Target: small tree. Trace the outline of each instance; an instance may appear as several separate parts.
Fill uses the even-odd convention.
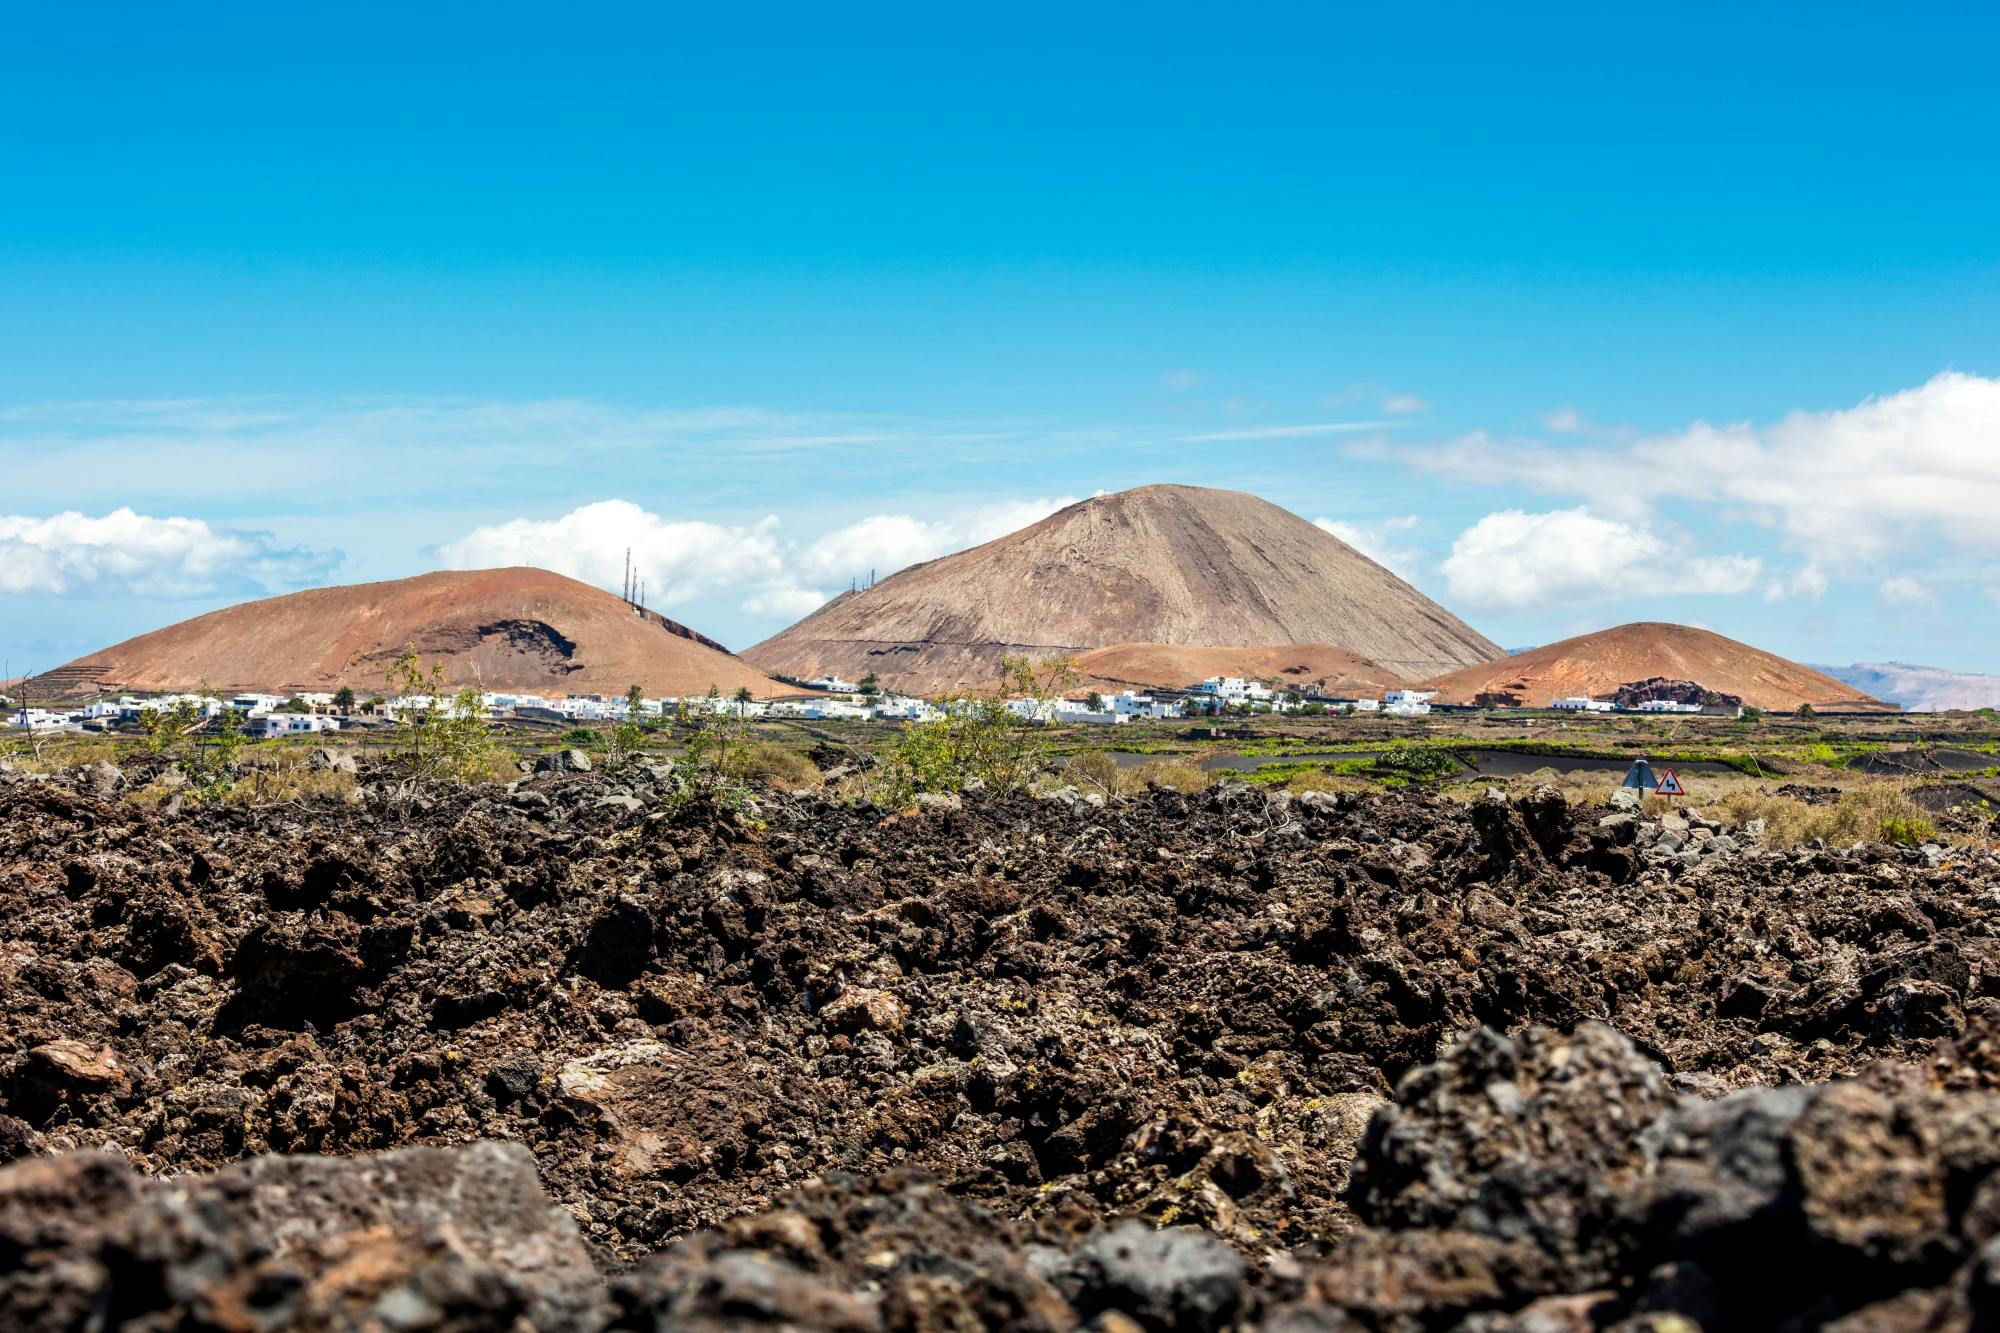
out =
[[[635,684],[627,691],[625,716],[610,728],[603,739],[607,764],[614,767],[634,757],[643,745],[645,732],[643,707],[644,697],[642,688]]]
[[[211,727],[205,705],[214,695],[205,679],[196,696],[177,698],[169,705],[144,710],[139,720],[148,752],[177,762],[188,780],[190,794],[200,800],[215,800],[227,794],[234,786],[237,752],[246,741],[242,728],[243,713],[231,708],[221,708]]]
[[[1101,693],[1093,691],[1087,696],[1086,706],[1090,712],[1103,712],[1107,710],[1106,701]]]
[[[1818,715],[1810,702],[1801,704],[1797,710],[1797,717],[1802,720],[1814,720]]]
[[[858,690],[863,696],[872,697],[880,692],[880,686],[878,678],[875,673],[871,672],[862,677],[858,683]]]
[[[875,790],[884,803],[901,806],[920,793],[958,790],[974,779],[997,791],[1022,791],[1047,767],[1049,755],[1037,720],[1047,716],[1049,704],[1077,680],[1081,669],[1075,657],[1057,657],[1038,662],[1012,655],[1003,657],[1001,691],[988,695],[960,694],[942,698],[940,717],[903,728],[878,772]],[[1010,696],[1027,699],[1026,718],[1008,707]]]
[[[447,698],[443,664],[423,667],[413,646],[407,646],[388,670],[389,679],[405,702],[396,710],[402,729],[403,748],[399,756],[417,776],[466,781],[476,776],[492,744],[479,692],[468,687]]]
[[[748,707],[753,700],[753,694],[747,686],[740,686],[732,697],[737,717],[744,717],[747,713]]]
[[[748,802],[750,793],[739,781],[744,749],[741,719],[734,711],[720,707],[720,691],[712,685],[700,709],[690,709],[684,699],[679,704],[679,723],[688,730],[682,752],[671,764],[670,803],[678,805],[704,797],[730,808],[740,808]]]
[[[336,710],[344,716],[353,714],[356,704],[356,696],[353,689],[343,685],[335,693],[333,697],[333,703]]]

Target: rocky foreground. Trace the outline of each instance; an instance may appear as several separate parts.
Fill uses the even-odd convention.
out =
[[[0,1328],[601,1327],[1633,1330],[2000,1327],[2000,859],[1946,848],[1769,851],[1751,830],[1567,806],[1554,792],[1463,807],[1417,795],[1285,797],[1238,786],[1127,799],[948,797],[898,815],[772,792],[750,819],[703,804],[671,811],[645,769],[629,777],[550,773],[516,787],[409,794],[364,783],[364,802],[149,811],[122,800],[116,773],[0,781]]]

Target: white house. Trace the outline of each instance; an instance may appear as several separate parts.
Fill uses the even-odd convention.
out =
[[[37,708],[23,706],[14,713],[9,720],[11,725],[32,731],[62,729],[70,724],[70,719],[66,716],[53,713]]]
[[[844,681],[832,674],[823,677],[806,681],[808,687],[822,690],[832,693],[853,693],[859,688],[856,683]]]
[[[1239,677],[1218,677],[1205,678],[1195,688],[1196,692],[1232,703],[1241,702],[1249,697],[1249,688],[1244,679]]]
[[[1643,701],[1636,705],[1634,711],[1652,713],[1698,714],[1703,707],[1698,703],[1684,703],[1676,701],[1660,699]]]
[[[285,736],[337,731],[341,725],[338,719],[322,715],[289,713],[264,713],[251,716],[244,724],[245,733],[253,738],[268,739]]]
[[[1613,702],[1584,697],[1552,699],[1549,706],[1552,710],[1575,712],[1595,712],[1609,713],[1615,711],[1616,706]]]
[[[795,717],[810,720],[858,720],[870,716],[870,710],[846,700],[813,698],[787,700],[756,706],[774,716]]]
[[[1181,707],[1179,703],[1168,703],[1157,700],[1148,695],[1143,695],[1127,690],[1108,698],[1105,702],[1109,711],[1124,717],[1163,718],[1181,716]]]
[[[939,710],[925,699],[892,695],[875,704],[872,711],[875,717],[891,720],[922,722],[931,720],[940,715]]]

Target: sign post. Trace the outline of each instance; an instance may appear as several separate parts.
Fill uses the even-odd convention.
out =
[[[1654,794],[1667,798],[1670,802],[1673,797],[1686,795],[1685,791],[1674,770],[1668,769],[1662,773]]]

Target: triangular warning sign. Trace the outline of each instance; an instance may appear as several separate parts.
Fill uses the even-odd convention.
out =
[[[1666,796],[1684,796],[1685,792],[1675,772],[1669,769],[1664,771],[1655,790],[1655,795]]]

